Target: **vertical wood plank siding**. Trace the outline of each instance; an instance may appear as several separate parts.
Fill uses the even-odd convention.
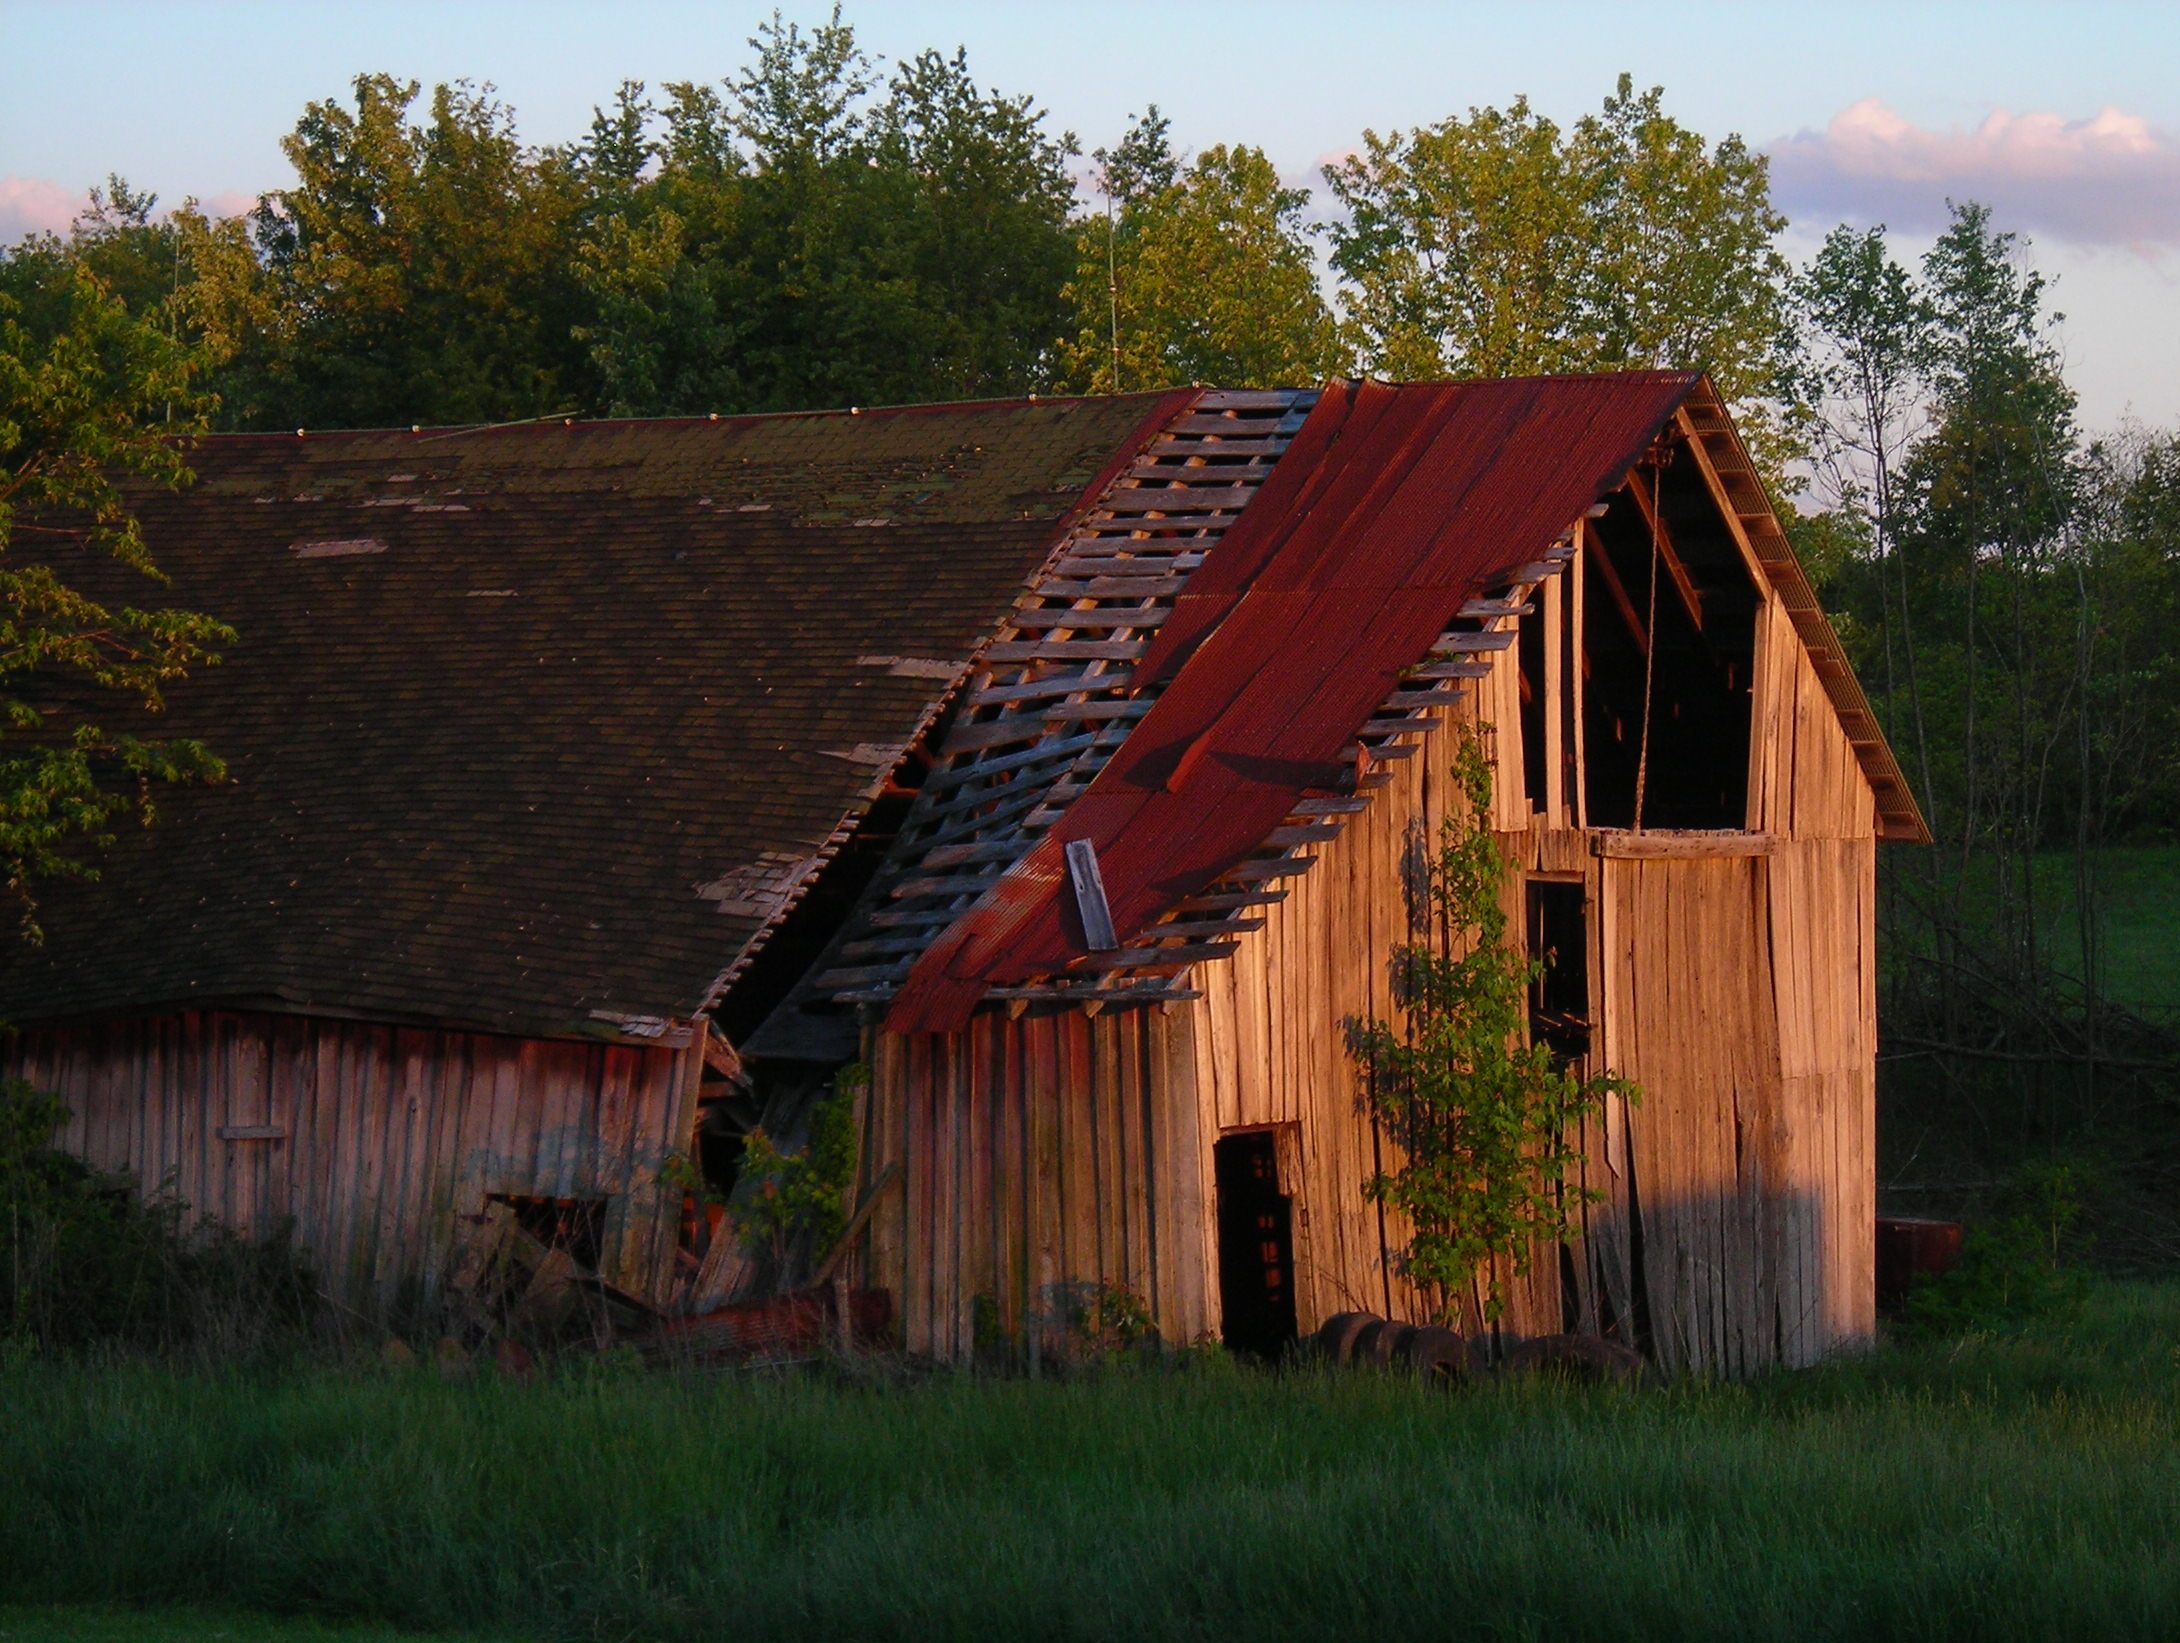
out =
[[[702,1051],[524,1039],[285,1015],[200,1011],[74,1027],[30,1029],[7,1045],[0,1066],[62,1097],[72,1109],[62,1144],[96,1166],[129,1174],[147,1194],[169,1187],[199,1215],[259,1237],[289,1223],[330,1287],[354,1304],[384,1306],[405,1290],[434,1295],[463,1236],[491,1193],[606,1198],[604,1275],[635,1292],[661,1297],[670,1278],[679,1200],[654,1179],[667,1155],[689,1144]],[[222,1138],[236,1128],[279,1128],[275,1138]]]
[[[960,1035],[873,1035],[862,1166],[866,1183],[895,1160],[903,1164],[903,1188],[881,1199],[865,1250],[865,1280],[893,1289],[905,1347],[958,1361],[989,1344],[1044,1350],[1098,1287],[1125,1290],[1143,1302],[1163,1336],[1192,1341],[1210,1333],[1209,1153],[1202,1143],[1192,1093],[1191,1017],[1185,1010],[1133,1009],[1090,1017],[1078,1011],[1033,1013],[1017,1018],[986,1010]]]
[[[1586,832],[1530,815],[1522,776],[1517,653],[1505,650],[1453,715],[1484,730],[1497,767],[1493,824],[1514,866],[1507,909],[1521,929],[1525,873],[1582,878],[1589,899],[1596,1061],[1641,1083],[1643,1099],[1586,1125],[1582,1183],[1601,1194],[1569,1251],[1538,1251],[1526,1278],[1509,1275],[1508,1328],[1525,1333],[1642,1324],[1667,1368],[1736,1375],[1773,1362],[1804,1364],[1872,1333],[1875,799],[1802,644],[1774,599],[1759,612],[1748,821],[1769,847],[1711,856],[1597,857]],[[1363,1182],[1394,1161],[1344,1041],[1349,1016],[1397,1017],[1387,958],[1413,929],[1412,909],[1452,791],[1454,736],[1440,733],[1404,762],[1227,959],[1195,968],[1201,1000],[1166,1011],[985,1013],[955,1038],[873,1036],[865,1172],[902,1160],[907,1189],[886,1201],[868,1246],[867,1279],[897,1289],[908,1347],[958,1359],[974,1351],[980,1326],[1016,1339],[1053,1314],[1070,1285],[1118,1284],[1143,1296],[1168,1339],[1191,1340],[1219,1329],[1212,1145],[1222,1133],[1282,1125],[1282,1189],[1292,1195],[1298,1325],[1305,1332],[1343,1309],[1420,1319],[1432,1308],[1398,1271],[1405,1230],[1364,1197]]]

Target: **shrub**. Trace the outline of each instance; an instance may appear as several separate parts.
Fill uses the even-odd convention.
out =
[[[187,1206],[168,1189],[145,1198],[127,1177],[98,1170],[52,1145],[70,1113],[63,1101],[17,1078],[0,1081],[0,1334],[38,1349],[69,1351],[104,1345],[132,1348],[217,1347],[226,1355],[261,1346],[308,1321],[318,1298],[315,1282],[284,1233],[264,1243],[248,1243],[217,1227],[189,1232]]]
[[[2084,1192],[2096,1173],[2083,1160],[2057,1159],[2020,1167],[2010,1175],[1999,1198],[1997,1215],[1965,1229],[1961,1258],[1948,1272],[1919,1279],[1910,1291],[1900,1327],[1911,1338],[2011,1331],[2036,1322],[2071,1319],[2079,1313],[2088,1289],[2082,1222]]]

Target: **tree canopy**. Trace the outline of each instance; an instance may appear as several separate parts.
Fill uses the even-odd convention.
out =
[[[1195,381],[1242,387],[1316,382],[1341,370],[1347,362],[1334,319],[1319,287],[1310,226],[1302,220],[1309,193],[1285,186],[1261,148],[1215,146],[1182,165],[1167,141],[1167,123],[1153,105],[1112,150],[1098,150],[1099,183],[1112,208],[1080,219],[1073,278],[1067,288],[1076,330],[1061,354],[1063,380],[1084,391],[1105,392]]]
[[[1712,145],[1665,113],[1660,87],[1637,94],[1626,74],[1601,109],[1564,130],[1520,99],[1399,135],[1366,131],[1360,152],[1326,169],[1326,182],[1348,214],[1329,230],[1351,340],[1365,368],[1398,379],[1697,366],[1709,370],[1775,472],[1787,454],[1773,404],[1788,392],[1794,334],[1787,294],[1789,266],[1774,243],[1786,220],[1771,205],[1766,161],[1734,135]]]
[[[28,241],[0,260],[0,874],[31,938],[38,936],[36,887],[44,879],[95,874],[86,859],[127,812],[151,820],[150,783],[219,777],[219,761],[200,745],[105,728],[110,710],[158,710],[166,684],[210,661],[233,634],[210,617],[157,604],[159,577],[128,501],[129,485],[180,487],[190,480],[181,439],[201,429],[207,402],[196,382],[200,356],[164,321],[172,287],[148,219],[153,202],[116,183],[97,197],[71,235]],[[142,604],[93,593],[54,564],[110,560],[119,574],[99,580],[153,595]],[[121,290],[132,289],[145,308],[133,313]]]

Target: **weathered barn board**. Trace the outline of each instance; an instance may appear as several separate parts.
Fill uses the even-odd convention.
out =
[[[689,1145],[702,1050],[532,1039],[265,1013],[192,1011],[89,1026],[32,1028],[9,1043],[0,1067],[62,1097],[72,1112],[61,1141],[93,1165],[131,1176],[147,1194],[171,1189],[198,1216],[255,1237],[289,1224],[331,1289],[388,1303],[409,1283],[432,1295],[488,1194],[604,1201],[602,1274],[632,1291],[661,1298],[668,1292],[680,1195],[656,1181],[665,1158]]]
[[[1190,1015],[1153,1008],[1104,1012],[981,1012],[961,1035],[880,1035],[874,1042],[860,1172],[866,1185],[896,1161],[903,1165],[903,1190],[886,1194],[873,1218],[865,1278],[896,1290],[904,1344],[911,1350],[964,1359],[983,1348],[1064,1334],[1101,1288],[1138,1297],[1167,1338],[1193,1341],[1217,1327],[1204,1275],[1216,1264],[1205,1232],[1208,1170],[1192,1105]]]

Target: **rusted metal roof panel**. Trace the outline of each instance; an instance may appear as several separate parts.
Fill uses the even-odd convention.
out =
[[[1333,782],[1339,753],[1469,597],[1531,559],[1620,480],[1699,382],[1694,372],[1647,372],[1471,383],[1337,386],[1327,392],[1266,487],[1197,574],[1142,669],[1165,689],[1113,759],[1047,836],[919,958],[887,1016],[893,1031],[958,1031],[987,988],[1059,971],[1086,951],[1066,883],[1064,846],[1085,839],[1096,848],[1114,928],[1122,941],[1241,861],[1290,812],[1304,790]]]

